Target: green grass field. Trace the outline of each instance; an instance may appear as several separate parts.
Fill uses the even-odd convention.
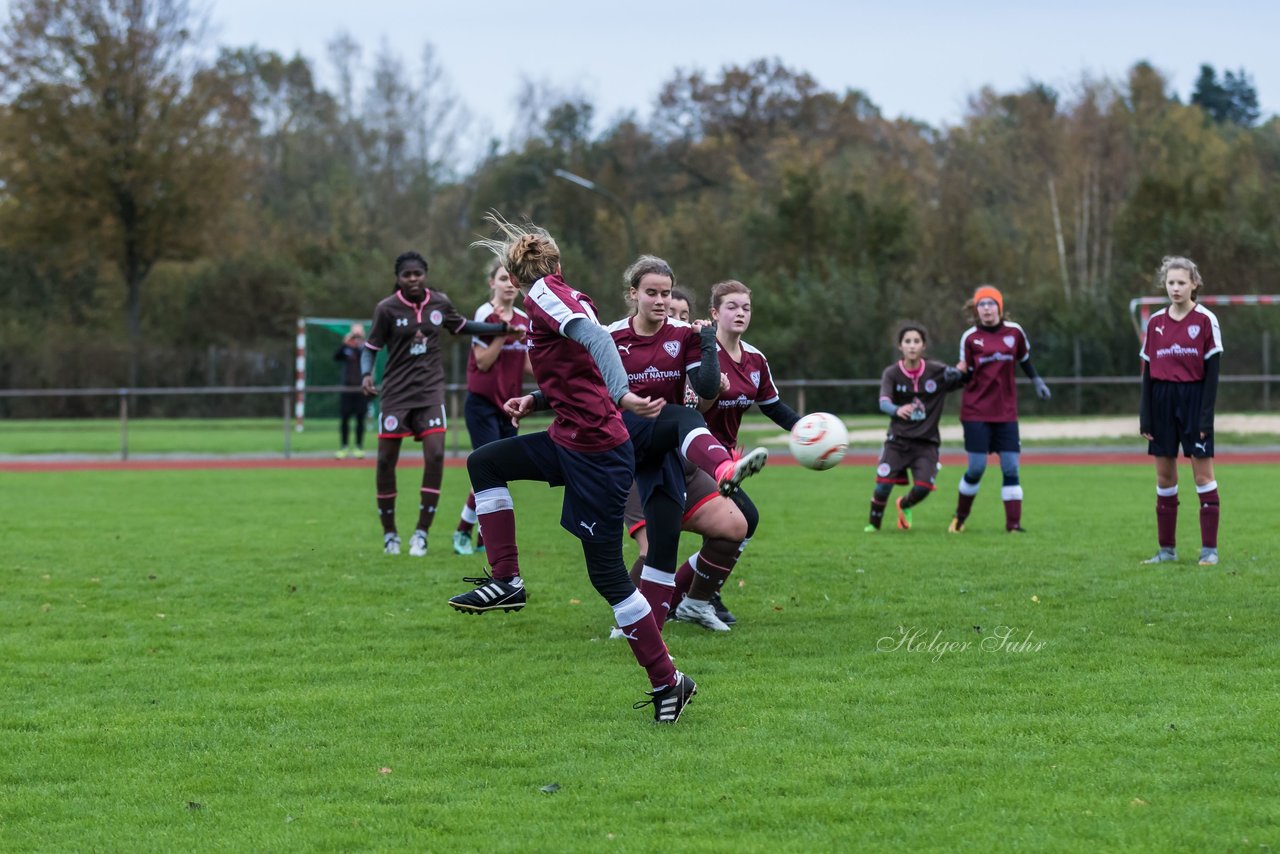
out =
[[[821,474],[779,465],[749,483],[764,521],[724,596],[740,623],[726,636],[677,623],[666,631],[673,655],[702,688],[678,725],[662,727],[631,706],[648,686],[624,643],[607,640],[611,614],[586,580],[576,540],[557,527],[560,492],[529,484],[515,490],[530,603],[523,613],[463,617],[444,604],[483,563],[451,554],[447,543],[465,487],[463,470],[451,468],[428,558],[382,557],[368,469],[0,474],[0,850],[762,851],[959,850],[1268,850],[1280,845],[1280,770],[1275,751],[1280,492],[1277,466],[1222,466],[1222,565],[1198,568],[1195,502],[1183,496],[1180,565],[1138,566],[1154,549],[1153,474],[1146,466],[1026,468],[1026,536],[1002,534],[997,483],[989,474],[965,535],[946,535],[958,470],[944,469],[938,494],[916,510],[916,530],[861,534],[872,472],[852,465]]]

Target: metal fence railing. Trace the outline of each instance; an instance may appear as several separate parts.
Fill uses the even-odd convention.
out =
[[[128,460],[130,421],[138,418],[135,411],[140,401],[150,398],[225,396],[279,398],[282,455],[286,458],[293,456],[294,408],[297,389],[292,385],[243,387],[231,386],[143,388],[0,389],[0,401],[47,398],[94,398],[107,401],[115,400],[114,410],[119,420],[119,457]],[[809,379],[780,381],[776,383],[786,399],[799,412],[811,411],[810,405],[844,412],[857,411],[875,412],[874,404],[864,407],[862,397],[870,399],[881,382],[877,379]],[[1083,392],[1091,387],[1131,386],[1135,394],[1140,381],[1136,376],[1073,377],[1045,377],[1062,408],[1062,414],[1083,414]],[[1265,374],[1222,375],[1219,383],[1228,387],[1252,384],[1259,387],[1257,395],[1239,396],[1249,403],[1248,409],[1271,411],[1271,385],[1280,382],[1280,375]],[[452,383],[446,386],[448,418],[455,424],[462,424],[463,400],[466,392],[465,385]],[[343,386],[311,386],[306,389],[306,395],[334,394],[360,390]],[[859,397],[859,405],[851,407],[833,405],[837,399],[847,399],[853,393]],[[461,451],[461,430],[452,430],[451,449],[455,454]]]

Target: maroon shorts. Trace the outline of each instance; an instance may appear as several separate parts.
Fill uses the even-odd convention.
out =
[[[911,471],[913,484],[933,490],[939,464],[939,444],[910,439],[892,438],[885,441],[876,471],[876,482],[883,484],[908,485],[907,470]]]
[[[405,438],[412,437],[419,440],[432,433],[443,433],[448,429],[444,404],[403,410],[384,410],[380,413],[378,423],[378,438]]]
[[[685,460],[684,466],[686,498],[683,519],[686,523],[703,505],[719,495],[718,485],[712,476]],[[636,532],[646,525],[637,487],[633,481],[628,497],[624,513],[625,524],[628,534],[634,536]]]

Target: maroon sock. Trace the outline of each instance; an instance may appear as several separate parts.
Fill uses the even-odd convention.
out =
[[[1161,548],[1173,549],[1176,545],[1176,532],[1179,501],[1176,494],[1168,496],[1157,496],[1156,509],[1158,532],[1158,543]]]
[[[955,515],[957,520],[962,523],[965,521],[970,514],[976,495],[967,495],[959,492],[957,506]]]
[[[495,579],[507,580],[519,575],[518,554],[516,543],[516,528],[514,511],[510,508],[480,515],[480,523],[488,537],[485,554]]]
[[[687,439],[685,445],[681,450],[684,457],[694,465],[715,477],[719,466],[732,458],[729,452],[708,430],[700,429],[692,432]]]
[[[697,555],[681,564],[676,573],[675,586],[670,605],[673,609],[680,603],[688,592],[694,579],[694,571],[690,562],[696,559]]]
[[[418,530],[429,531],[433,520],[440,496],[440,488],[431,488],[424,486],[421,490],[420,512],[417,526]]]
[[[653,689],[658,690],[675,684],[675,668],[653,613],[651,612],[634,622],[620,627],[630,646],[637,661],[646,671]]]
[[[660,632],[661,631],[671,610],[671,603],[674,587],[662,584],[658,582],[642,578],[637,588],[649,603],[652,610],[652,616]]]
[[[887,501],[882,502],[873,497],[870,502],[869,523],[878,529],[881,528],[883,518],[887,505]]]
[[[1003,501],[1006,518],[1006,530],[1011,530],[1020,527],[1020,523],[1022,508],[1022,499],[1009,499]]]
[[[393,492],[387,495],[379,494],[376,497],[377,508],[384,533],[396,533],[395,512],[396,493]]]
[[[1216,485],[1213,489],[1197,494],[1200,507],[1199,517],[1202,539],[1202,547],[1207,548],[1216,548],[1219,523],[1220,507],[1219,494]]]
[[[467,520],[461,517],[456,531],[470,535],[474,527],[474,523]],[[469,492],[465,506],[473,515],[476,509],[474,492]]]
[[[693,571],[694,576],[688,592],[689,598],[700,601],[708,601],[720,590],[732,571],[739,553],[738,542],[720,539],[707,539],[699,553],[696,567]]]

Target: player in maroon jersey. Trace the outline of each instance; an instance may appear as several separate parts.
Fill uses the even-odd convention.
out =
[[[1032,381],[1039,400],[1050,400],[1051,391],[1032,365],[1027,336],[1021,326],[1005,318],[1002,293],[993,286],[983,285],[976,289],[970,304],[977,321],[961,337],[959,367],[968,374],[960,414],[969,466],[959,483],[957,509],[948,529],[952,534],[963,532],[987,464],[988,454],[998,454],[1002,473],[1002,499],[1004,503],[1006,532],[1022,532],[1021,519],[1023,492],[1020,482],[1020,442],[1014,367],[1016,362]]]
[[[876,470],[876,480],[866,532],[879,531],[893,485],[908,485],[907,472],[911,471],[913,482],[910,492],[895,502],[898,529],[909,530],[912,525],[912,507],[926,499],[933,490],[939,463],[940,432],[939,425],[946,394],[964,383],[965,375],[958,369],[924,357],[928,333],[922,324],[908,320],[897,331],[897,343],[903,357],[885,369],[882,375],[879,403],[880,410],[891,418],[887,435]]]
[[[1221,509],[1214,469],[1214,410],[1223,344],[1216,316],[1195,301],[1203,284],[1199,269],[1189,258],[1173,256],[1163,258],[1156,284],[1165,290],[1171,304],[1150,316],[1141,353],[1143,363],[1140,432],[1148,441],[1148,453],[1155,458],[1157,486],[1156,509],[1159,551],[1144,563],[1176,561],[1176,530],[1178,506],[1178,448],[1190,459],[1198,499],[1202,546],[1199,565],[1218,564],[1217,536]]]
[[[410,541],[410,555],[420,557],[426,554],[428,533],[439,498],[443,474],[445,420],[443,367],[438,340],[442,329],[455,334],[507,334],[514,330],[506,323],[479,323],[462,318],[446,295],[427,287],[428,263],[418,252],[405,252],[395,260],[396,290],[375,307],[372,329],[361,357],[362,384],[365,395],[381,395],[376,476],[376,500],[384,534],[384,554],[399,555],[401,545],[395,521],[396,469],[403,438],[412,437],[422,443],[424,460],[418,522]],[[388,354],[381,390],[376,387],[372,376],[377,352],[385,348]]]
[[[717,443],[699,414],[682,406],[687,388],[703,399],[715,399],[721,385],[715,327],[692,325],[668,315],[675,276],[668,263],[648,254],[637,259],[625,272],[626,298],[634,312],[608,327],[635,393],[665,399],[670,405],[655,423],[625,418],[637,455],[637,475],[629,493],[625,517],[627,529],[636,540],[640,555],[630,575],[653,609],[660,628],[671,611],[681,529],[704,535],[704,550],[735,555],[746,532],[746,520],[735,504],[721,496],[714,473],[685,460],[675,446],[660,440],[663,419],[677,416],[688,425],[679,432],[680,449],[692,454],[700,441],[713,466],[730,465],[731,455]],[[697,611],[691,601],[679,617],[720,632],[730,630],[708,603]],[[762,463],[768,457],[762,448],[753,452]]]
[[[711,318],[716,327],[721,373],[721,391],[715,400],[701,404],[710,432],[727,447],[736,448],[743,414],[753,405],[783,429],[789,431],[801,417],[782,401],[774,385],[768,362],[763,353],[742,339],[751,322],[751,290],[738,280],[726,280],[713,286],[711,292]],[[701,609],[703,602],[711,602],[722,620],[729,624],[734,619],[719,597],[723,585],[759,525],[758,509],[742,489],[729,496],[747,519],[747,531],[736,552],[728,556],[699,551],[677,570],[675,601],[677,617],[686,598],[692,600],[692,606]]]
[[[469,351],[466,373],[468,391],[464,406],[465,418],[473,450],[491,442],[517,435],[517,429],[502,409],[506,401],[521,395],[524,375],[533,373],[527,355],[528,345],[521,335],[473,337]],[[500,260],[495,260],[489,272],[490,299],[477,309],[473,319],[482,322],[507,322],[512,328],[528,330],[528,315],[514,305],[519,290]],[[460,555],[470,555],[478,548],[483,549],[483,534],[472,544],[471,533],[476,523],[474,492],[469,493],[453,538],[453,550]]]
[[[523,306],[530,319],[530,358],[539,391],[508,401],[503,409],[516,421],[538,408],[550,408],[556,417],[547,431],[524,434],[485,445],[470,454],[467,463],[492,575],[470,580],[476,589],[450,598],[451,608],[476,615],[491,610],[519,611],[526,605],[527,595],[520,573],[510,481],[531,480],[565,487],[560,525],[581,540],[589,581],[610,607],[639,664],[646,670],[653,692],[641,706],[652,702],[657,722],[675,722],[697,691],[695,681],[676,670],[648,601],[632,584],[623,560],[622,537],[623,508],[634,473],[634,450],[619,408],[646,418],[656,417],[666,405],[664,399],[643,397],[632,392],[613,340],[598,322],[595,306],[587,295],[571,287],[562,276],[558,246],[546,231],[535,226],[515,226],[493,213],[487,219],[501,230],[504,239],[477,242],[497,255],[516,282],[526,290]]]

